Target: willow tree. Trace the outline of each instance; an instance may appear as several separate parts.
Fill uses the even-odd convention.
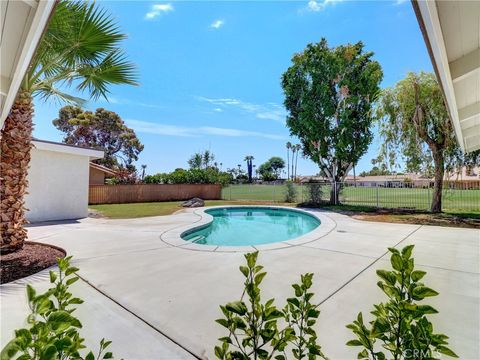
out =
[[[384,90],[379,107],[380,129],[383,144],[382,153],[391,165],[403,160],[407,171],[422,172],[428,175],[433,171],[434,181],[434,186],[431,205],[431,212],[442,212],[442,192],[445,168],[452,160],[460,158],[452,124],[445,104],[442,92],[434,74],[422,72],[418,74],[409,73],[406,77],[391,88]]]
[[[292,56],[292,64],[282,76],[282,85],[285,96],[284,104],[287,110],[287,124],[291,133],[299,138],[302,144],[303,153],[316,163],[332,184],[330,201],[338,204],[339,182],[343,181],[354,164],[365,154],[372,139],[371,125],[374,120],[372,108],[379,92],[379,85],[383,76],[380,64],[372,59],[373,53],[364,51],[363,43],[350,44],[329,48],[326,40],[322,39],[319,43],[307,45],[305,50]]]
[[[65,92],[70,86],[75,86],[77,93],[88,93],[92,98],[107,97],[109,84],[136,84],[135,68],[125,57],[119,46],[125,35],[120,32],[114,20],[103,10],[88,2],[60,1],[56,6],[54,13],[38,49],[26,73],[17,96],[1,132],[0,148],[1,152],[0,159],[0,231],[1,235],[0,252],[7,253],[21,249],[27,236],[27,231],[23,226],[25,222],[24,196],[28,185],[27,174],[29,168],[34,109],[33,96],[42,101],[53,97],[61,102],[75,104],[83,103],[81,99]]]

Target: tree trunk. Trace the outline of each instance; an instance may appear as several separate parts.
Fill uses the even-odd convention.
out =
[[[27,222],[25,218],[24,197],[28,185],[27,176],[30,159],[30,150],[32,146],[31,142],[33,126],[32,120],[33,112],[33,105],[31,94],[27,92],[20,92],[16,99],[6,120],[0,136],[0,231],[1,235],[0,252],[2,254],[16,251],[21,249],[27,237],[27,230],[22,226]]]
[[[340,188],[340,184],[337,182],[331,182],[330,199],[330,205],[336,205],[340,204],[339,197]]]
[[[443,150],[440,149],[436,151],[432,151],[434,160],[435,168],[434,186],[431,207],[431,212],[438,213],[442,211],[442,194],[444,171],[444,159]]]

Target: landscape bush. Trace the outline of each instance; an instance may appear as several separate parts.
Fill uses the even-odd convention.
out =
[[[31,285],[27,285],[27,298],[29,307],[31,311],[27,318],[28,328],[15,330],[15,337],[1,350],[0,359],[44,360],[60,359],[65,360],[76,359],[89,360],[112,359],[114,354],[105,351],[112,341],[100,340],[100,347],[95,356],[91,350],[83,357],[80,352],[87,352],[83,339],[78,331],[82,326],[81,322],[72,314],[76,309],[75,305],[83,304],[83,300],[74,296],[69,290],[70,286],[80,278],[74,274],[80,269],[70,266],[71,257],[58,258],[58,273],[50,270],[50,283],[54,285],[42,294],[37,294],[35,289]]]
[[[310,182],[309,183],[305,183],[305,186],[307,190],[306,199],[306,203],[310,204],[311,205],[318,205],[322,203],[322,194],[323,196],[322,183]]]
[[[286,182],[285,197],[284,201],[288,203],[292,203],[296,202],[297,195],[297,191],[295,186],[293,182],[289,181]]]
[[[295,359],[324,357],[317,342],[317,337],[313,327],[320,313],[318,306],[311,303],[313,295],[309,290],[312,285],[313,274],[301,275],[301,283],[292,285],[294,289],[294,297],[289,298],[282,311],[275,306],[273,298],[262,303],[260,285],[266,275],[261,265],[257,265],[258,251],[244,255],[248,265],[239,267],[245,278],[243,295],[239,301],[232,302],[220,307],[224,317],[215,321],[228,330],[229,335],[219,338],[220,344],[214,348],[215,354],[219,359],[273,359],[282,360],[287,359],[287,350],[292,353]],[[279,320],[283,321],[280,325]]]
[[[228,330],[228,335],[219,338],[220,344],[214,347],[216,358],[227,360],[236,359],[268,359],[285,360],[290,353],[294,359],[326,359],[318,342],[317,336],[313,328],[320,314],[319,305],[311,302],[314,294],[311,290],[313,274],[309,273],[302,275],[300,283],[292,285],[295,295],[287,300],[287,305],[281,310],[275,307],[274,298],[262,303],[260,285],[266,275],[261,265],[257,265],[258,252],[244,255],[248,265],[239,267],[245,278],[244,287],[241,299],[219,307],[225,316],[215,321]],[[373,318],[367,326],[364,322],[363,315],[359,313],[356,320],[347,326],[357,337],[347,342],[347,346],[357,346],[363,348],[358,354],[358,359],[384,360],[416,360],[439,359],[441,354],[456,358],[457,356],[448,346],[447,335],[434,333],[432,323],[427,319],[427,315],[439,313],[432,306],[416,302],[439,294],[419,281],[426,275],[426,271],[414,270],[413,245],[408,245],[400,251],[390,247],[392,271],[378,269],[377,274],[381,279],[377,284],[388,297],[387,302],[374,305]]]
[[[397,360],[404,359],[431,359],[440,358],[439,353],[452,357],[459,357],[448,347],[447,336],[443,334],[434,334],[432,323],[427,319],[427,315],[439,313],[436,309],[424,303],[418,304],[417,301],[421,301],[428,297],[437,296],[438,292],[424,285],[420,280],[426,275],[426,271],[414,270],[414,259],[411,257],[414,245],[408,245],[400,251],[394,248],[389,248],[391,255],[390,260],[393,270],[377,270],[377,275],[381,279],[376,285],[389,297],[387,302],[374,305],[374,309],[371,313],[374,319],[367,326],[364,322],[362,313],[359,313],[356,320],[347,326],[356,335],[356,339],[350,340],[346,345],[359,347],[363,349],[358,353],[358,359],[368,359],[379,360],[388,359],[384,351],[390,354],[389,358]],[[382,350],[378,350],[377,342],[381,343]]]
[[[232,175],[226,172],[221,172],[214,168],[201,169],[195,168],[190,170],[181,169],[177,169],[171,173],[160,173],[153,175],[149,175],[145,176],[144,181],[147,184],[220,184],[223,186],[230,184],[233,180]]]

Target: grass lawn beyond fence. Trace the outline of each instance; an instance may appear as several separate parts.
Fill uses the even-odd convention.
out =
[[[430,207],[433,189],[429,188],[404,188],[368,187],[360,186],[354,187],[349,184],[342,189],[340,196],[340,203],[348,205],[353,205],[370,206],[384,208],[403,208],[423,210],[428,210]],[[285,201],[286,185],[232,185],[222,189],[222,199],[231,201],[240,200],[266,201],[273,202],[281,202]],[[442,200],[444,211],[457,213],[468,212],[480,212],[480,189],[472,190],[444,189]],[[301,203],[308,199],[307,186],[303,185],[295,185],[297,192],[297,197],[296,201]],[[329,197],[330,186],[326,185],[322,187],[322,198],[327,201]]]

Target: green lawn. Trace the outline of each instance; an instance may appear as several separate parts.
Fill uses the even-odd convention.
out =
[[[152,216],[170,215],[177,211],[184,209],[179,201],[172,202],[160,202],[138,203],[114,204],[93,205],[89,205],[89,208],[94,210],[109,218],[115,219],[134,218]],[[205,201],[205,205],[208,206],[231,205],[231,204],[238,205],[258,204],[260,202],[252,201],[231,201],[215,200],[213,201]],[[296,204],[282,204],[283,205],[289,205],[293,206]],[[266,202],[261,201],[261,204],[265,204]]]
[[[372,206],[386,208],[408,208],[422,210],[429,210],[432,193],[432,189],[410,188],[387,188],[353,187],[347,187],[342,190],[340,197],[342,204]],[[222,199],[229,200],[284,201],[286,185],[233,185],[223,189],[222,194]],[[465,212],[480,212],[480,190],[452,190],[448,189],[443,191],[443,207],[445,211],[460,213]],[[307,196],[306,186],[296,185],[297,191],[297,201],[302,202],[306,200]],[[329,186],[323,186],[323,199],[328,200],[330,190]]]

